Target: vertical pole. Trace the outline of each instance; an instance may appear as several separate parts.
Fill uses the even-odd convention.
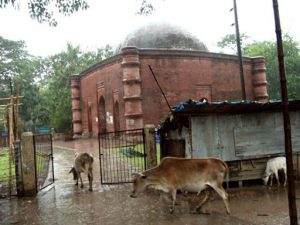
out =
[[[15,114],[14,103],[13,92],[12,81],[10,77],[9,82],[10,90],[10,94],[12,102],[11,101],[12,105],[13,119],[13,132],[15,138],[16,136],[16,121]]]
[[[289,207],[290,225],[298,225],[297,217],[297,213],[295,193],[294,173],[293,170],[292,146],[291,137],[291,128],[289,112],[289,106],[288,97],[287,84],[285,72],[284,56],[282,40],[280,20],[278,6],[278,0],[273,0],[274,15],[276,32],[277,44],[277,50],[279,66],[280,79],[281,87],[281,91],[283,106],[284,133],[285,141],[285,151],[287,168],[288,190],[288,199]]]
[[[242,95],[242,99],[245,100],[246,100],[245,82],[244,77],[243,64],[241,48],[240,42],[240,38],[239,27],[237,11],[236,0],[233,0],[234,8],[235,25],[236,31],[236,36],[237,48],[239,61],[240,75],[241,83]]]
[[[13,126],[13,106],[14,108],[13,102],[13,98],[10,98],[10,102],[7,109],[8,109],[8,135],[9,153],[9,195],[11,195],[12,185],[12,168],[14,155],[13,146],[14,139]]]
[[[145,125],[145,129],[144,127],[145,133],[145,150],[147,158],[147,168],[149,169],[155,167],[157,164],[157,155],[156,151],[155,132],[155,126],[153,125]]]
[[[22,169],[21,148],[20,150],[20,146],[21,144],[20,140],[16,140],[14,143],[14,147],[15,161],[15,166],[16,180],[17,192],[17,196],[23,196],[24,194],[23,186]]]
[[[16,107],[14,115],[15,121],[15,140],[19,140],[19,128],[18,130],[19,126],[19,102],[20,104],[19,97],[19,83],[17,83],[16,103],[15,105]]]
[[[34,148],[33,135],[31,132],[26,132],[22,134],[22,171],[23,181],[24,195],[27,196],[35,196],[37,193],[37,187],[36,168]]]

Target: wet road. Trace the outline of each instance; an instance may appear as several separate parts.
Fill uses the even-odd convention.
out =
[[[166,225],[223,224],[239,225],[261,224],[272,225],[289,224],[287,194],[285,188],[279,188],[267,189],[261,186],[255,186],[229,190],[231,215],[227,216],[222,200],[216,196],[205,208],[211,214],[190,214],[189,209],[196,200],[194,195],[186,197],[179,195],[174,214],[168,213],[168,204],[163,195],[161,197],[158,192],[153,191],[149,191],[134,199],[129,197],[130,185],[108,186],[100,186],[99,162],[95,159],[95,176],[94,191],[89,193],[86,177],[85,180],[85,187],[81,189],[75,186],[71,175],[68,174],[74,158],[74,148],[81,149],[80,151],[87,150],[93,153],[96,158],[98,157],[98,146],[96,140],[90,141],[83,140],[75,144],[74,142],[62,143],[58,142],[54,143],[55,184],[40,192],[36,198],[16,198],[0,200],[0,224],[62,224],[66,225],[77,224],[92,224],[115,225],[122,224],[139,225],[144,224],[148,225],[157,224]],[[297,184],[297,196],[299,196],[300,186]],[[297,202],[299,206],[298,198]]]

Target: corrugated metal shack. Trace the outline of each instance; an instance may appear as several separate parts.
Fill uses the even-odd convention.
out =
[[[250,101],[234,102],[198,102],[189,100],[173,108],[171,113],[160,126],[159,129],[161,140],[162,157],[167,156],[174,156],[191,158],[200,157],[217,157],[223,159],[228,163],[230,170],[230,181],[240,181],[254,179],[258,179],[262,177],[265,169],[267,159],[275,156],[284,155],[284,140],[283,117],[281,111],[283,104],[281,101],[262,103]],[[298,170],[299,165],[297,156],[300,151],[300,100],[289,101],[292,135],[292,140],[295,168]]]

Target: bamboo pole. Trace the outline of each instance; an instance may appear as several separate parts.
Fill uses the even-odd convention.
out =
[[[13,107],[7,107],[8,115],[8,138],[9,150],[8,154],[9,160],[9,194],[11,197],[12,183],[12,173],[11,168],[12,170],[13,155],[14,151],[13,153],[14,134],[13,125]],[[11,98],[10,103],[11,104],[13,104],[13,98]]]
[[[13,106],[10,104],[6,104],[8,105],[0,105],[0,108],[5,108]],[[20,106],[24,104],[22,103],[18,103],[20,104],[16,104],[14,105]]]
[[[19,96],[17,97],[11,97],[5,98],[0,98],[0,101],[10,101],[11,99],[12,98],[15,100],[18,98],[19,99],[24,98],[24,96]]]
[[[286,76],[285,72],[284,55],[282,38],[280,20],[278,6],[278,0],[273,0],[274,15],[276,32],[277,44],[277,50],[279,66],[280,79],[281,87],[281,91],[283,106],[282,113],[283,111],[284,128],[285,146],[285,150],[287,169],[288,191],[289,214],[290,218],[290,225],[298,225],[297,216],[296,200],[294,176],[292,149],[291,134],[291,128],[289,110],[289,106],[287,86]]]

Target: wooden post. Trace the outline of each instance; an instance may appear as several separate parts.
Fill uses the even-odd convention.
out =
[[[37,193],[37,184],[36,177],[35,160],[34,149],[33,136],[32,132],[24,132],[22,135],[22,172],[23,180],[24,196],[35,196]]]
[[[287,169],[288,196],[289,209],[290,223],[292,225],[298,225],[297,209],[296,204],[296,196],[294,176],[293,162],[292,153],[293,155],[292,147],[291,132],[291,128],[289,110],[289,105],[287,85],[285,70],[283,44],[281,32],[280,17],[279,15],[278,2],[277,0],[273,0],[274,15],[276,36],[277,42],[277,52],[278,56],[279,70],[281,89],[283,108],[282,110],[283,114],[284,130],[285,150]]]
[[[12,173],[11,169],[13,164],[14,158],[13,144],[14,140],[13,123],[13,100],[11,97],[10,102],[10,103],[7,108],[8,110],[8,138],[9,156],[9,189],[11,193],[12,187]],[[10,192],[9,194],[11,194]]]
[[[16,140],[14,143],[14,147],[15,163],[16,182],[17,190],[17,195],[20,196],[24,196],[23,184],[22,173],[22,162],[21,153],[20,144],[21,144],[20,140]]]
[[[155,167],[157,164],[157,155],[156,151],[155,132],[155,126],[153,125],[145,125],[144,132],[145,130],[145,152],[147,156],[147,169]]]

